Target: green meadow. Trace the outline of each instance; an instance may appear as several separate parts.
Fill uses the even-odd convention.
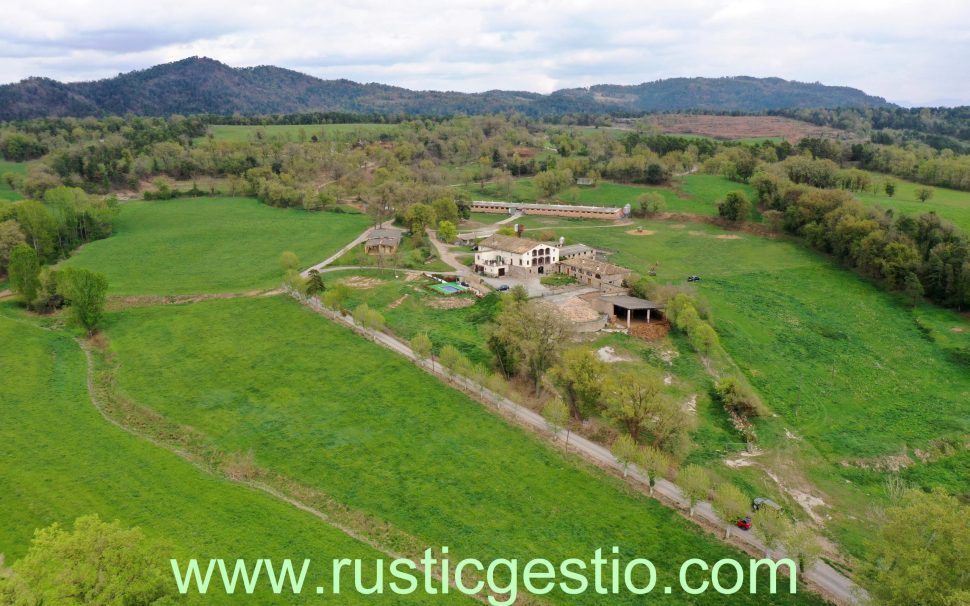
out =
[[[358,138],[370,140],[397,134],[401,128],[400,124],[361,123],[357,124],[266,125],[211,125],[208,132],[214,141],[247,142],[259,139],[300,142],[310,141],[314,135],[321,139],[341,139]],[[200,137],[197,141],[203,140],[208,137]]]
[[[94,408],[85,385],[85,356],[70,335],[41,328],[8,304],[0,304],[0,377],[17,377],[3,382],[0,403],[0,458],[3,462],[0,477],[0,547],[8,565],[24,555],[34,530],[58,522],[69,526],[78,516],[93,514],[143,529],[147,536],[167,546],[166,557],[207,558],[311,558],[317,561],[308,576],[308,586],[316,587],[328,560],[338,557],[375,559],[384,556],[310,515],[265,494],[209,476],[173,454],[107,423]],[[195,596],[177,603],[208,604],[255,603],[266,604],[319,603],[321,598],[311,591],[299,597],[259,592],[254,596],[228,596],[212,589],[205,597]],[[373,598],[341,593],[341,603],[374,604]],[[440,599],[415,597],[398,599],[410,603],[439,603]],[[170,571],[168,560],[158,565]]]
[[[15,162],[0,160],[0,201],[7,200],[12,201],[22,199],[22,196],[17,192],[11,189],[6,180],[2,178],[4,174],[9,173],[22,175],[26,173],[27,163]]]
[[[65,264],[104,272],[108,276],[110,293],[122,295],[216,293],[274,287],[281,282],[281,272],[278,261],[281,252],[289,250],[296,253],[305,267],[323,260],[352,240],[369,225],[369,220],[362,214],[314,212],[273,208],[247,198],[195,198],[164,201],[135,201],[122,204],[112,237],[84,245]]]
[[[873,471],[886,457],[909,453],[914,463],[905,473],[913,482],[927,487],[941,477],[950,491],[970,495],[969,476],[944,470],[945,461],[935,466],[918,464],[915,449],[933,453],[943,439],[956,444],[958,453],[970,431],[970,322],[956,313],[929,307],[913,309],[903,301],[795,243],[727,232],[705,225],[640,222],[650,235],[628,235],[628,228],[607,228],[569,232],[588,244],[618,251],[610,260],[644,273],[656,262],[659,282],[685,283],[686,276],[694,273],[703,277],[696,287],[701,297],[710,304],[721,341],[778,418],[760,420],[758,429],[763,445],[795,457],[832,501],[835,525],[853,526],[851,515],[862,515],[866,504],[883,497],[884,473]],[[844,537],[858,548],[857,526]],[[966,456],[954,460],[966,467]],[[852,513],[838,507],[847,504]]]
[[[666,211],[708,215],[717,215],[717,204],[729,191],[743,191],[753,202],[754,192],[749,185],[731,181],[723,177],[712,175],[693,174],[675,178],[671,187],[656,187],[600,181],[593,186],[585,187],[574,186],[559,193],[547,202],[599,206],[623,206],[630,203],[635,209],[638,205],[637,199],[644,193],[657,192],[665,198]],[[471,199],[504,200],[519,202],[535,202],[540,199],[532,178],[515,179],[508,191],[493,183],[487,183],[483,189],[477,183],[463,187]]]
[[[623,555],[651,558],[658,568],[658,586],[675,585],[678,563],[692,556],[712,561],[735,553],[657,502],[630,491],[622,483],[567,457],[485,410],[482,406],[425,374],[408,361],[284,298],[213,301],[188,305],[132,309],[109,316],[106,331],[119,364],[118,389],[170,419],[205,433],[223,450],[252,451],[258,464],[320,489],[350,507],[378,517],[432,545],[448,545],[455,556],[545,558],[583,557],[599,547],[618,545]],[[666,600],[669,604],[723,603],[722,597],[709,593],[688,599],[675,593]],[[558,603],[598,603],[594,593],[570,597],[556,594],[546,597]],[[814,596],[803,594],[771,597],[771,603],[820,603]],[[766,597],[736,594],[732,604],[763,604]],[[640,603],[631,596],[621,596],[613,603]]]
[[[966,233],[970,233],[970,192],[923,185],[876,173],[869,173],[878,184],[890,178],[897,186],[893,197],[886,195],[882,189],[877,194],[869,193],[855,193],[856,197],[871,207],[875,205],[904,214],[920,214],[928,212],[934,212],[944,219],[954,224]],[[933,193],[932,197],[925,202],[920,202],[916,196],[916,190],[927,186]]]

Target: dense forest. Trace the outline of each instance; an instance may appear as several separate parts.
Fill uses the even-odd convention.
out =
[[[560,90],[547,95],[530,92],[493,90],[481,93],[418,91],[375,83],[362,84],[346,80],[323,80],[291,70],[270,66],[233,68],[212,59],[193,57],[92,82],[63,83],[43,78],[31,78],[18,83],[0,86],[0,121],[58,116],[99,116],[131,114],[153,116],[192,114],[248,115],[326,111],[436,115],[477,114],[516,111],[535,117],[582,112],[586,113],[672,111],[690,109],[755,112],[785,108],[824,107],[886,107],[891,104],[855,89],[789,81],[778,78],[675,78],[631,86],[609,85]]]

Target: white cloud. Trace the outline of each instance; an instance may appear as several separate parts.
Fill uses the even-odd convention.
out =
[[[970,102],[970,6],[943,0],[916,1],[774,0],[654,0],[649,2],[610,0],[413,1],[339,0],[322,3],[303,0],[175,2],[37,0],[8,7],[0,40],[0,81],[14,81],[34,74],[69,80],[97,78],[193,55],[206,55],[236,66],[275,64],[323,77],[385,82],[412,88],[475,91],[497,88],[549,92],[557,88],[604,83],[632,84],[666,77],[739,75],[772,76],[853,86],[895,100],[919,104]]]

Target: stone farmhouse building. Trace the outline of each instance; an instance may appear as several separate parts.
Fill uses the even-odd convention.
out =
[[[569,276],[575,277],[579,283],[597,287],[601,289],[612,287],[620,288],[626,278],[630,276],[632,270],[593,258],[585,257],[576,257],[562,261],[558,265],[558,272]]]
[[[401,240],[401,232],[397,230],[387,229],[375,229],[370,232],[368,239],[364,243],[365,253],[369,255],[394,254],[398,250]]]
[[[524,238],[496,234],[488,237],[478,243],[478,250],[475,255],[473,270],[490,277],[553,273],[559,260],[559,248],[552,244]]]

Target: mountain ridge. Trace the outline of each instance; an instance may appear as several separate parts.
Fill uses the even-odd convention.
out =
[[[496,89],[477,93],[409,89],[380,83],[360,83],[347,79],[324,80],[290,69],[269,65],[235,68],[208,57],[192,57],[98,80],[66,83],[43,77],[31,77],[16,83],[0,85],[0,121],[48,117],[132,114],[151,116],[178,114],[266,114],[335,111],[443,115],[518,111],[535,116],[569,113],[646,112],[693,110],[756,113],[769,110],[816,107],[895,107],[884,99],[850,87],[745,76],[713,78],[672,78],[632,85],[600,84],[588,87],[566,88],[547,94]]]

